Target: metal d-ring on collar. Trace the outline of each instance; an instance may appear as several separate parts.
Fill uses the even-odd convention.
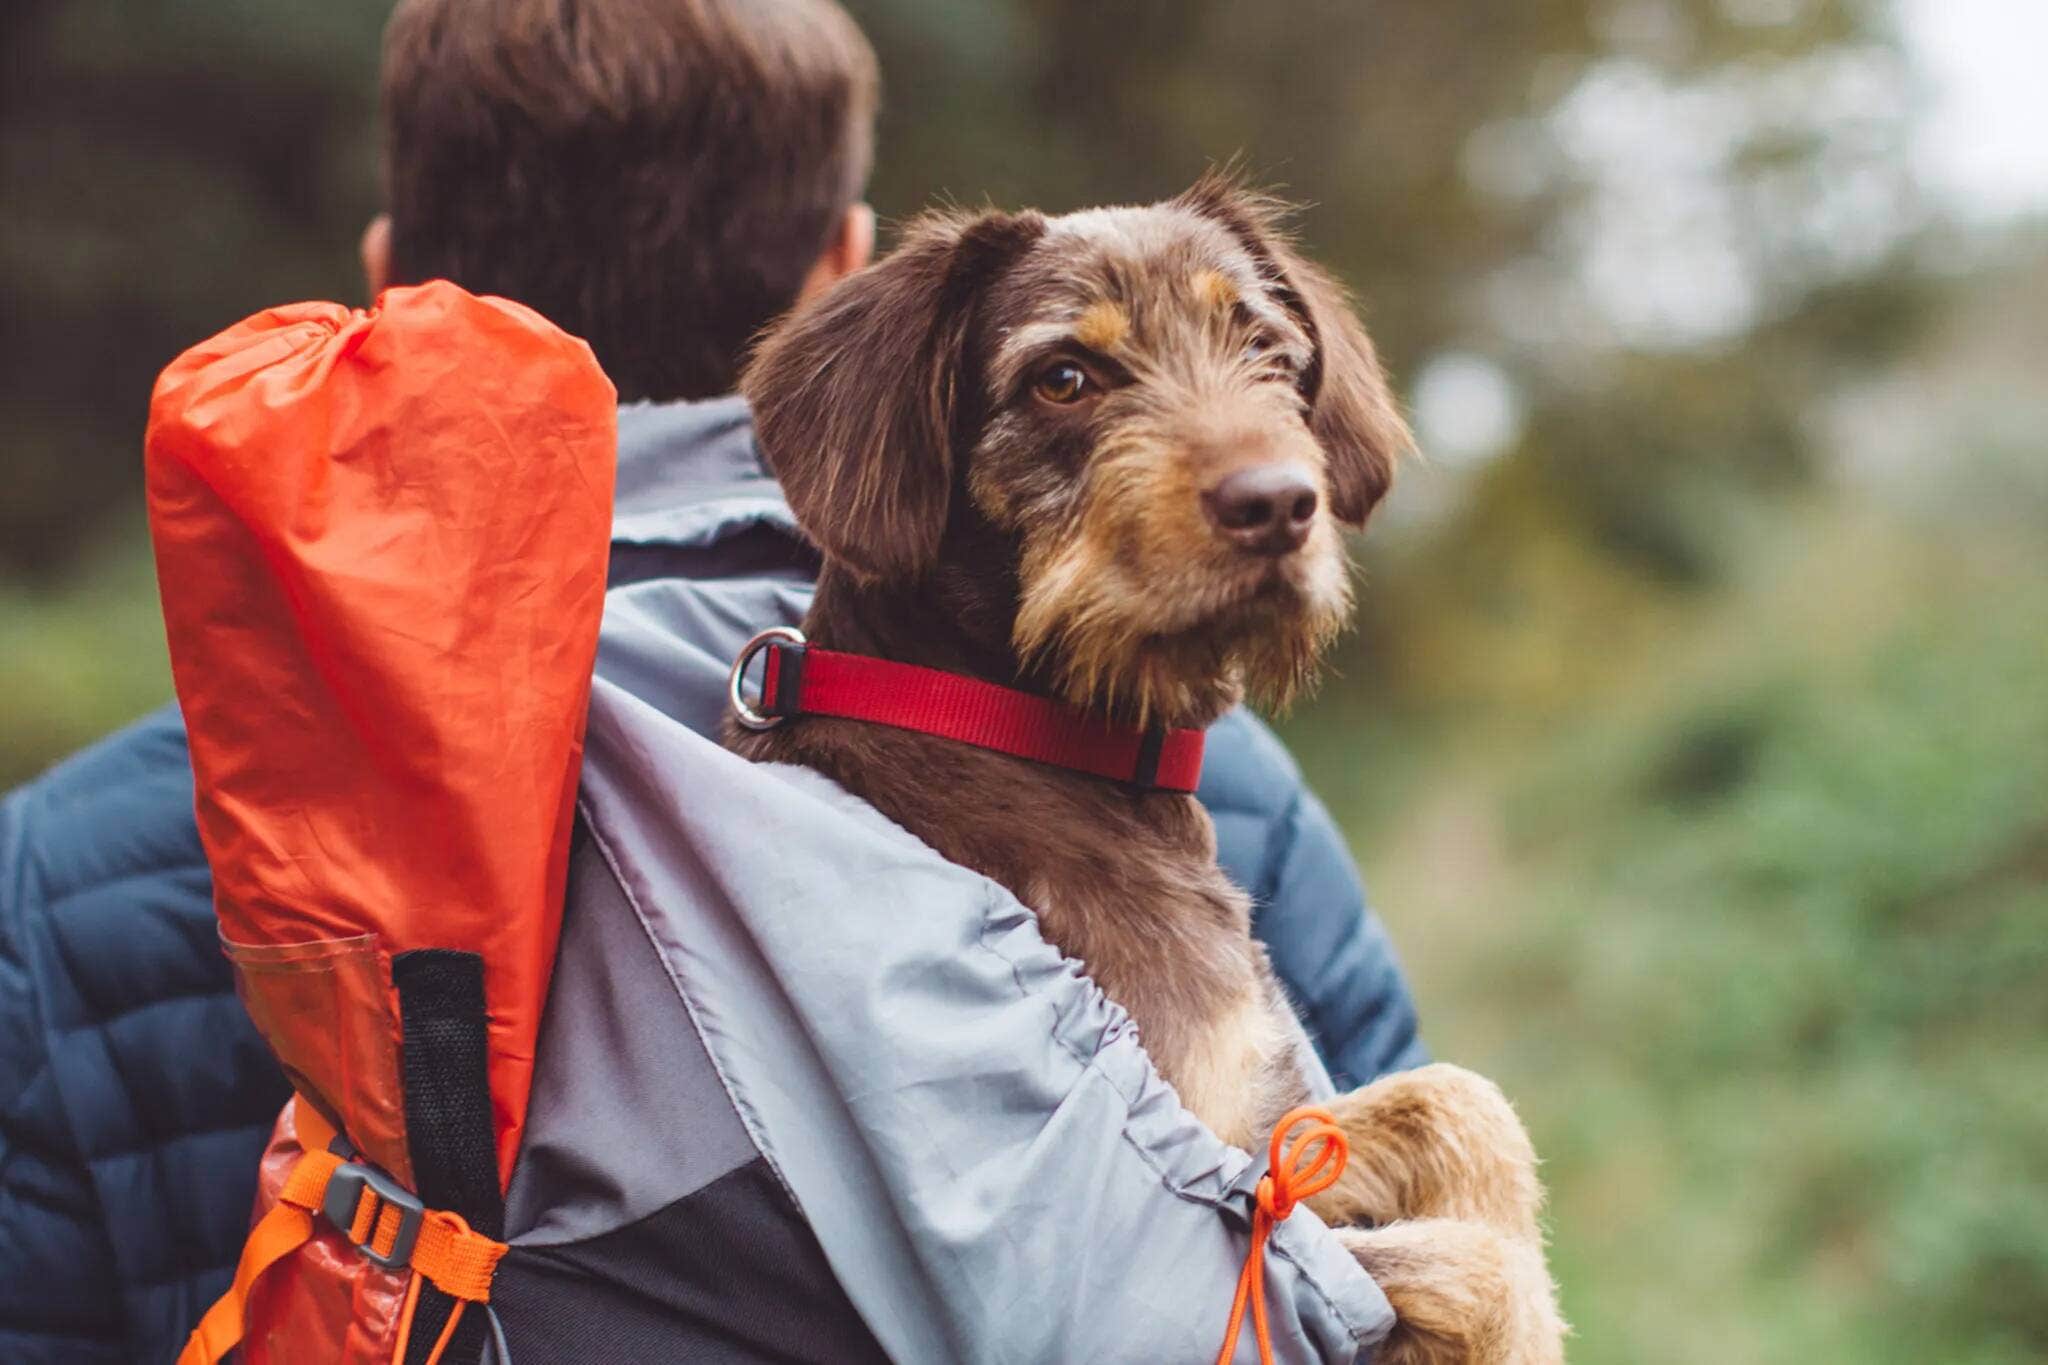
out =
[[[743,688],[745,671],[756,655],[769,644],[780,642],[800,647],[806,645],[806,636],[795,627],[775,626],[757,633],[740,650],[731,668],[728,686],[728,699],[737,722],[744,728],[754,731],[764,731],[780,725],[786,717],[764,714],[749,704],[745,698]]]

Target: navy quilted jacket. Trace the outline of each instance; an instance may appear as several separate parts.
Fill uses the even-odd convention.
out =
[[[72,1365],[170,1359],[208,1303],[224,1289],[249,1221],[256,1163],[288,1088],[238,1001],[217,941],[209,878],[192,813],[192,784],[181,721],[169,708],[66,762],[0,804],[0,1359],[12,1365]]]
[[[180,717],[168,707],[66,762],[0,802],[0,1361],[10,1365],[171,1360],[203,1309],[226,1288],[249,1222],[256,1163],[288,1089],[240,1006],[217,942],[209,879],[192,814],[192,781]],[[1337,832],[1270,731],[1241,715],[1212,731],[1201,795],[1216,819],[1224,864],[1257,898],[1257,928],[1340,1087],[1424,1061],[1406,983]],[[667,450],[661,475],[690,497],[687,453]],[[621,451],[621,496],[650,477]],[[660,546],[626,541],[614,558],[641,563]],[[717,428],[745,439],[744,415]]]

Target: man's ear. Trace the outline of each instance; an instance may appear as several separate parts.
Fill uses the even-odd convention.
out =
[[[1226,224],[1267,272],[1281,298],[1302,323],[1313,345],[1313,358],[1300,383],[1310,408],[1309,425],[1327,455],[1332,513],[1345,524],[1360,527],[1390,489],[1396,462],[1412,450],[1412,438],[1374,347],[1341,284],[1297,252],[1282,225],[1288,207],[1275,198],[1246,188],[1228,172],[1212,172],[1175,201]]]
[[[359,254],[369,298],[373,304],[390,282],[391,236],[392,223],[389,213],[375,215],[366,226],[359,242]]]
[[[864,202],[855,202],[845,210],[824,250],[811,268],[798,294],[798,303],[808,302],[847,276],[869,265],[872,261],[875,243],[876,221],[872,207]]]
[[[947,522],[962,398],[961,364],[975,302],[989,283],[1044,230],[1039,215],[933,214],[911,223],[897,249],[877,264],[855,273],[779,323],[762,338],[741,379],[741,389],[753,407],[757,438],[800,523],[828,558],[871,580],[912,580],[932,567]]]

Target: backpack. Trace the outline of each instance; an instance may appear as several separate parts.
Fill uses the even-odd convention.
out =
[[[157,383],[146,441],[147,495],[174,678],[190,736],[199,830],[212,868],[221,936],[243,1001],[297,1092],[265,1159],[257,1219],[232,1290],[201,1322],[182,1360],[216,1361],[239,1341],[245,1361],[411,1359],[414,1340],[449,1341],[469,1304],[486,1306],[559,929],[582,740],[606,579],[616,438],[616,394],[586,347],[522,306],[437,283],[391,290],[367,312],[317,302],[265,311],[179,357]]]

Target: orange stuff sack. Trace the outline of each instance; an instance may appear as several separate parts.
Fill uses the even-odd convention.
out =
[[[606,575],[616,443],[616,395],[586,346],[523,306],[435,283],[390,290],[367,312],[316,302],[264,311],[184,354],[163,373],[154,394],[146,443],[148,505],[174,677],[190,740],[199,828],[213,873],[220,931],[248,1008],[301,1095],[366,1155],[412,1189],[391,958],[417,948],[481,954],[487,1018],[487,1068],[500,1190],[509,1179],[523,1126],[539,1022],[559,933],[570,829]]]

